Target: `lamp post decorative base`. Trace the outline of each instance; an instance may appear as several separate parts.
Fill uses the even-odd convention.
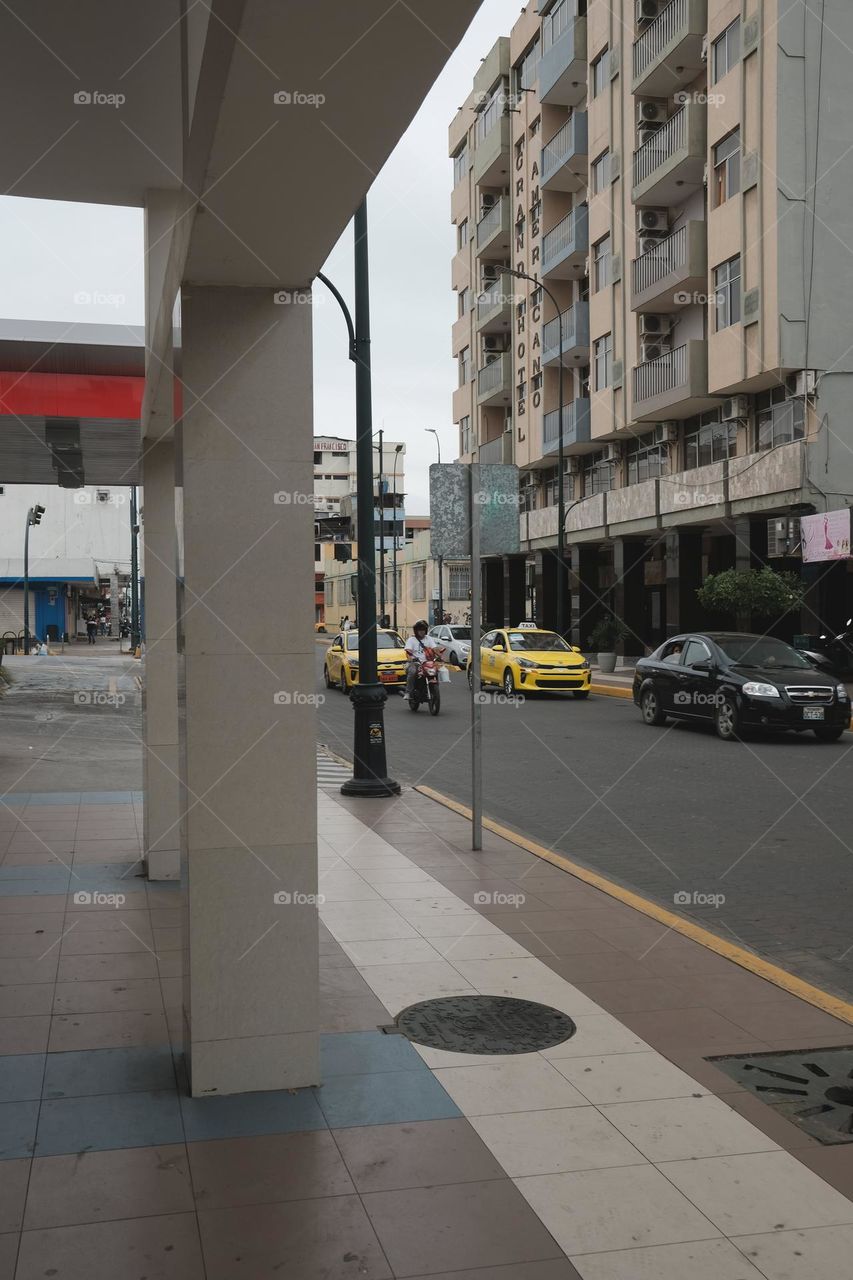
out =
[[[354,762],[353,777],[341,786],[341,795],[385,798],[402,793],[400,784],[387,776],[384,724],[384,706],[387,699],[384,687],[380,684],[354,685],[350,696],[355,717],[354,736]]]

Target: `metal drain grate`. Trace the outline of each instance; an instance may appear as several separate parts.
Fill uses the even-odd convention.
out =
[[[447,1051],[476,1054],[506,1055],[534,1052],[562,1043],[574,1035],[576,1028],[571,1018],[556,1009],[533,1002],[514,998],[474,995],[431,999],[409,1006],[398,1014],[393,1025],[382,1030],[400,1033],[416,1044]]]
[[[853,1046],[707,1058],[716,1067],[814,1138],[827,1145],[853,1142]]]

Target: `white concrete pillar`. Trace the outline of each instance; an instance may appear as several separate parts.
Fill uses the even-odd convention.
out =
[[[318,1082],[318,988],[317,895],[313,598],[313,481],[311,316],[309,306],[275,305],[273,290],[184,286],[182,302],[183,420],[177,432],[183,508],[183,562],[179,582],[179,683],[184,825],[181,874],[188,891],[189,962],[185,978],[185,1041],[192,1093],[197,1096],[310,1085]]]
[[[143,557],[145,584],[145,620],[146,640],[143,691],[144,787],[144,847],[148,879],[169,880],[180,878],[180,793],[177,679],[176,555],[174,444],[172,438],[145,442],[142,465]]]

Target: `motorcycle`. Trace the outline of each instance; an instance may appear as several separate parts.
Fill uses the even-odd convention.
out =
[[[818,637],[809,637],[811,643],[799,651],[818,669],[837,678],[849,677],[853,670],[853,633],[850,629],[853,619],[849,618],[846,623],[846,630],[836,635],[823,634]]]
[[[440,710],[440,660],[435,650],[426,648],[426,657],[420,664],[414,683],[412,693],[408,697],[408,704],[411,712],[417,712],[422,704],[428,705],[430,714],[434,716],[438,715]]]

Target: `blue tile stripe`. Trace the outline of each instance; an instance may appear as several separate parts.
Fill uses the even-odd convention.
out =
[[[319,1087],[192,1099],[176,1086],[176,1078],[185,1079],[168,1046],[143,1046],[55,1053],[0,1056],[0,1160],[132,1147],[381,1124],[393,1124],[458,1117],[460,1111],[408,1042],[376,1032],[356,1032],[321,1036],[322,1083]]]

